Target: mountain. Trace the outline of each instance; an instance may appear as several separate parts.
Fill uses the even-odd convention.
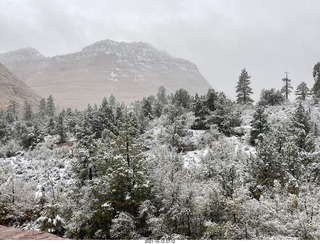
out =
[[[201,94],[206,92],[211,87],[199,72],[197,66],[189,61],[173,57],[164,52],[158,50],[146,43],[140,42],[129,43],[117,42],[110,40],[104,40],[85,47],[79,52],[51,57],[45,57],[34,49],[28,48],[10,52],[4,54],[0,54],[0,60],[42,96],[46,97],[52,94],[59,107],[68,107],[82,109],[86,107],[88,103],[93,104],[100,104],[104,96],[108,97],[112,94],[120,101],[128,103],[156,93],[160,86],[164,86],[168,94],[178,89],[183,88],[194,94],[197,92]]]
[[[41,97],[30,88],[26,83],[21,80],[3,65],[0,62],[0,85],[1,89],[0,90],[0,109],[5,109],[9,104],[10,100],[16,101],[19,105],[20,110],[22,109],[25,101],[27,101],[31,105],[34,110],[37,110]]]

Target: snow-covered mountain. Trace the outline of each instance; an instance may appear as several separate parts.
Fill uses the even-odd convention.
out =
[[[10,100],[16,101],[19,105],[19,109],[22,109],[25,101],[31,104],[32,107],[36,109],[38,108],[41,97],[37,94],[26,84],[16,76],[13,73],[0,63],[0,88],[1,86],[0,93],[0,109],[6,108],[9,104]]]
[[[0,61],[6,65],[23,80],[24,80],[41,95],[45,97],[52,94],[57,104],[61,107],[68,107],[81,109],[86,107],[88,103],[93,104],[99,104],[104,97],[108,97],[112,94],[116,96],[118,100],[126,102],[131,102],[142,98],[151,94],[156,94],[157,90],[160,86],[164,86],[169,94],[182,87],[192,93],[205,93],[210,86],[201,74],[200,74],[196,65],[186,60],[173,57],[164,52],[158,50],[146,43],[140,42],[129,43],[117,42],[110,40],[104,40],[85,47],[80,51],[75,53],[50,57],[45,57],[35,50],[30,48],[14,51],[0,55]]]

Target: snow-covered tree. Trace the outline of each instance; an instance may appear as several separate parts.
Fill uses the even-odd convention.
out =
[[[242,104],[251,104],[253,101],[251,97],[250,99],[250,95],[253,94],[252,89],[250,86],[250,82],[251,76],[248,75],[248,73],[245,68],[241,71],[240,77],[239,75],[239,80],[236,87],[237,99],[237,103]]]
[[[316,98],[319,98],[320,96],[320,62],[318,62],[318,63],[314,65],[313,72],[313,77],[315,82],[313,86],[312,91]]]
[[[289,98],[289,95],[292,91],[293,88],[291,84],[291,80],[288,77],[288,73],[286,73],[286,78],[285,76],[282,80],[284,84],[281,90],[281,91],[285,96],[286,100],[290,99]]]
[[[296,100],[301,101],[305,101],[306,99],[310,94],[310,90],[307,85],[306,82],[301,82],[298,86],[295,92],[296,98]]]
[[[267,119],[267,115],[265,112],[265,111],[264,107],[260,106],[259,106],[253,115],[253,120],[251,121],[251,125],[252,127],[250,133],[250,142],[253,146],[254,145],[256,144],[256,140],[262,140],[265,133],[266,133],[269,131],[269,127]]]
[[[55,107],[54,101],[52,95],[51,95],[47,98],[46,105],[46,115],[49,117],[53,117],[55,113],[56,108]],[[43,103],[42,105],[43,101],[40,105],[42,109]]]

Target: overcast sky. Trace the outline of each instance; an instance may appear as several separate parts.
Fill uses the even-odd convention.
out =
[[[127,42],[140,41],[149,43],[156,48],[164,51],[173,56],[187,59],[196,64],[204,77],[217,91],[223,91],[231,97],[235,97],[235,88],[241,69],[246,68],[251,78],[251,83],[255,93],[253,99],[258,100],[262,88],[281,88],[284,72],[288,71],[294,88],[301,82],[306,81],[310,88],[313,84],[312,73],[313,66],[320,61],[320,0],[116,0],[0,0],[0,53],[26,47],[33,47],[46,56],[50,56],[79,51],[83,47],[99,40],[108,39]]]

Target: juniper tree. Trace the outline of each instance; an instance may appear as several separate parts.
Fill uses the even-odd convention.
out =
[[[284,84],[281,90],[281,92],[285,94],[286,101],[287,100],[289,99],[289,95],[292,91],[293,87],[291,85],[291,81],[288,77],[288,72],[284,73],[286,74],[286,78],[285,76],[282,80]]]
[[[250,86],[250,82],[251,76],[249,76],[245,68],[244,68],[241,73],[239,77],[239,80],[236,87],[237,99],[237,103],[242,104],[251,104],[253,101],[254,100],[250,98],[250,95],[253,94],[252,89]]]
[[[298,86],[295,92],[296,97],[297,95],[296,100],[302,101],[305,101],[307,97],[308,97],[310,93],[310,89],[307,86],[306,82],[301,82]]]

